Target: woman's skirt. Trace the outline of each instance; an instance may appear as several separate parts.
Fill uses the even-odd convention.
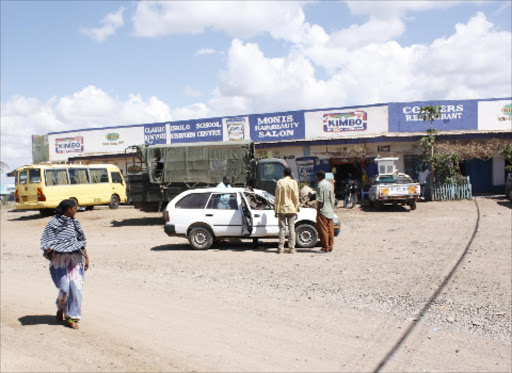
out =
[[[81,318],[82,287],[84,282],[84,266],[83,255],[79,250],[71,253],[63,253],[53,252],[52,258],[50,262],[50,273],[55,286],[60,290],[56,302],[57,306],[57,310],[62,312],[65,317],[77,320]]]

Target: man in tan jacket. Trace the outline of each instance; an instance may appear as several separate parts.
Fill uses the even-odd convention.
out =
[[[279,228],[280,232],[279,237],[278,253],[280,254],[284,252],[286,225],[287,223],[289,232],[288,243],[288,248],[290,253],[296,253],[295,244],[296,244],[295,223],[300,204],[299,199],[299,191],[298,184],[291,176],[291,169],[287,166],[284,170],[284,177],[277,182],[275,194],[275,213],[279,220]]]

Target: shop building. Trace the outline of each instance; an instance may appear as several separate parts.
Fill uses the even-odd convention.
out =
[[[418,141],[430,127],[430,122],[422,121],[418,116],[421,106],[441,106],[441,117],[433,122],[433,127],[439,129],[438,141],[455,150],[474,147],[497,149],[512,143],[512,98],[494,98],[496,99],[421,101],[261,114],[257,114],[144,124],[87,129],[49,133],[41,136],[33,135],[33,161],[67,161],[89,163],[114,163],[127,175],[144,171],[134,163],[137,159],[132,146],[141,145],[227,141],[249,139],[255,142],[257,158],[274,157],[285,159],[301,182],[314,182],[314,172],[319,169],[334,172],[339,186],[348,177],[363,180],[376,172],[374,158],[391,156],[398,157],[397,169],[416,178],[421,165],[418,157],[422,151]],[[502,193],[505,183],[505,158],[495,151],[492,157],[470,158],[466,155],[460,166],[463,174],[470,177],[474,193]]]

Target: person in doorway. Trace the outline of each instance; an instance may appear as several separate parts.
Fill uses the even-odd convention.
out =
[[[254,193],[254,189],[256,188],[257,184],[257,179],[253,177],[251,177],[248,181],[247,186],[244,191],[250,206],[252,210],[261,210],[265,207],[265,203],[264,202],[259,196]]]
[[[217,208],[222,209],[230,209],[230,205],[229,202],[230,198],[230,194],[224,194],[220,196],[217,206]],[[224,176],[223,181],[217,185],[217,188],[232,188],[231,183],[231,178],[228,176]]]
[[[86,249],[86,239],[80,224],[75,217],[77,206],[75,199],[62,200],[56,210],[56,215],[52,217],[45,229],[41,238],[41,248],[45,257],[50,260],[49,268],[52,279],[59,292],[56,302],[57,306],[57,320],[66,322],[68,326],[74,329],[79,329],[78,324],[81,318],[82,287],[84,282],[84,273],[89,267],[89,258]]]
[[[288,253],[296,253],[296,247],[295,222],[300,205],[298,184],[291,176],[291,169],[286,167],[283,173],[284,177],[277,182],[275,193],[275,214],[278,218],[279,230],[279,236],[278,253],[280,254],[284,252],[285,237],[287,224],[289,233],[288,240]]]
[[[255,188],[256,188],[257,184],[257,179],[254,177],[250,177],[248,180],[247,185],[245,191],[253,193]]]
[[[317,227],[320,241],[322,245],[322,252],[330,252],[333,250],[334,240],[334,227],[333,222],[334,214],[335,198],[333,185],[325,179],[325,171],[318,171],[316,175],[318,183],[317,194]]]
[[[426,164],[424,164],[421,171],[420,171],[418,175],[418,179],[421,189],[421,195],[420,199],[424,201],[425,199],[425,192],[429,175],[430,175],[430,171],[428,168]]]

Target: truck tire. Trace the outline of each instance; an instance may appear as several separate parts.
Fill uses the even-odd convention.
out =
[[[410,205],[410,209],[413,210],[417,209],[416,208],[416,204],[417,206],[416,200],[412,200],[409,204]]]
[[[212,246],[213,242],[213,235],[210,230],[206,227],[202,226],[197,226],[190,231],[188,238],[190,244],[193,249],[200,250],[207,250]]]
[[[296,246],[302,248],[313,248],[317,244],[318,240],[318,234],[317,230],[313,225],[305,223],[300,225],[296,227]]]
[[[120,201],[118,196],[114,194],[115,195],[112,195],[110,200],[109,207],[111,209],[117,209],[119,206]]]

